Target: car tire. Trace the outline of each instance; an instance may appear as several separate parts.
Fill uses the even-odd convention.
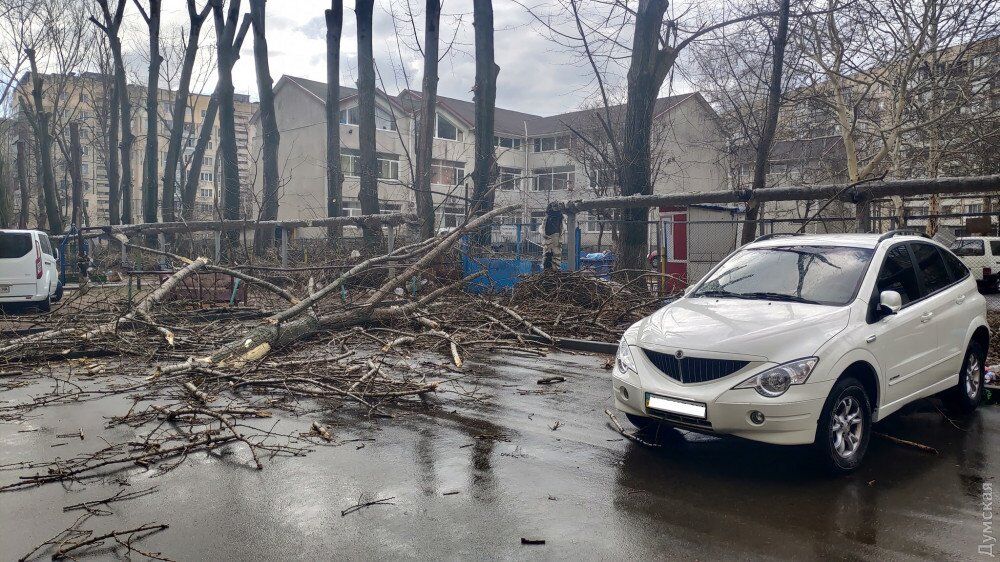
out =
[[[51,302],[47,298],[35,303],[39,310],[44,313],[47,313],[51,311]]]
[[[959,375],[958,384],[947,391],[943,396],[947,406],[954,412],[965,415],[971,413],[978,407],[982,400],[985,371],[984,364],[984,354],[978,342],[970,342]]]
[[[56,290],[51,298],[51,302],[60,302],[64,295],[64,288],[62,283],[58,281]]]
[[[865,455],[870,440],[872,421],[870,399],[862,384],[854,377],[844,377],[836,382],[825,403],[819,418],[814,446],[819,461],[826,470],[836,475],[849,473],[859,467]]]

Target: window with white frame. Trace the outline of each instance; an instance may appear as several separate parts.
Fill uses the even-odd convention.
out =
[[[602,166],[593,166],[588,172],[588,177],[591,189],[600,189],[609,188],[616,185],[615,171],[610,168]]]
[[[340,110],[340,124],[345,125],[359,125],[359,108],[356,106]]]
[[[441,185],[454,186],[459,184],[464,178],[465,173],[464,168],[465,164],[460,162],[436,160],[432,160],[431,165],[431,183]]]
[[[520,188],[520,179],[522,170],[518,168],[504,167],[498,167],[498,181],[497,190],[516,190]]]
[[[209,171],[203,171],[201,172],[200,173],[200,180],[203,181],[212,181],[214,180],[214,176],[213,172]]]
[[[461,141],[465,138],[463,132],[453,123],[451,121],[440,114],[436,114],[436,124],[435,137],[440,139]]]
[[[574,184],[575,168],[572,166],[563,166],[561,167],[543,168],[533,169],[534,178],[533,185],[533,191],[550,191],[572,189]]]
[[[399,180],[399,156],[394,154],[377,153],[377,177],[382,179]],[[360,177],[361,168],[359,151],[349,149],[343,149],[341,156],[341,170],[345,177]]]
[[[570,147],[570,138],[567,136],[556,136],[554,137],[542,137],[533,139],[533,152],[543,152],[567,149]]]
[[[82,163],[81,167],[81,171],[83,176],[88,176],[89,174],[89,164],[85,163]]]
[[[465,219],[464,208],[459,205],[443,205],[441,208],[441,228],[455,228],[465,223]]]
[[[354,217],[361,216],[361,205],[359,200],[353,199],[345,199],[342,203],[342,216],[347,217]]]
[[[521,139],[512,137],[494,136],[495,146],[504,148],[519,149],[521,148]]]
[[[200,188],[199,193],[200,191],[200,196],[204,198],[211,198],[213,194],[213,190],[210,188]]]
[[[385,214],[402,213],[402,203],[393,201],[380,201],[380,205],[379,210],[380,214]]]

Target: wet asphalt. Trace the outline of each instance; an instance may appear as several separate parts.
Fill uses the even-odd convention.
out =
[[[604,357],[553,353],[544,358],[509,356],[466,365],[479,378],[464,385],[483,399],[473,401],[443,392],[425,405],[399,411],[394,419],[358,421],[358,411],[330,404],[315,404],[315,415],[282,419],[277,430],[306,431],[314,418],[329,425],[338,441],[366,440],[319,448],[306,457],[266,460],[263,472],[253,469],[246,451],[236,444],[213,455],[199,454],[167,474],[133,468],[85,485],[58,485],[0,494],[0,558],[14,560],[72,523],[80,513],[63,513],[62,506],[111,496],[123,487],[136,491],[157,485],[158,493],[113,505],[113,515],[91,518],[86,525],[99,533],[154,522],[170,524],[170,529],[142,540],[140,547],[176,560],[469,559],[541,558],[546,559],[750,559],[875,559],[920,558],[966,560],[976,558],[984,538],[984,484],[992,486],[1000,459],[1000,406],[985,407],[969,418],[947,421],[929,400],[878,425],[878,431],[938,448],[937,456],[873,438],[864,467],[848,477],[830,478],[813,466],[807,450],[687,434],[653,451],[624,440],[606,426],[610,384]],[[100,400],[45,408],[23,424],[0,424],[0,464],[68,456],[100,448],[99,436],[116,443],[132,437],[126,430],[104,430],[105,417],[125,413],[132,401],[114,395]],[[394,499],[342,516],[342,510],[357,503],[386,498]],[[2,392],[0,400],[21,400],[39,386]],[[568,381],[544,388],[534,381],[548,375],[564,375]],[[22,471],[0,471],[0,484],[16,480]],[[86,440],[55,437],[80,428]],[[522,545],[521,538],[545,540],[542,545]]]

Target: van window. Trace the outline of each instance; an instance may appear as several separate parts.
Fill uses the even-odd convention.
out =
[[[991,253],[995,256],[1000,256],[1000,241],[990,241],[990,243]]]
[[[42,253],[52,256],[54,256],[53,250],[50,243],[48,236],[45,234],[39,234],[40,245]]]
[[[924,295],[929,295],[951,284],[951,279],[943,258],[937,248],[931,244],[921,243],[912,243],[911,248],[915,258],[920,278],[923,283]]]
[[[900,244],[890,249],[887,253],[884,262],[877,278],[876,285],[878,293],[889,290],[898,292],[901,296],[903,305],[919,298],[919,289],[915,269],[905,244]]]
[[[9,259],[22,257],[32,250],[32,239],[30,233],[0,232],[0,259]]]
[[[958,239],[952,244],[950,248],[953,253],[958,256],[985,256],[985,248],[984,241],[979,239]]]

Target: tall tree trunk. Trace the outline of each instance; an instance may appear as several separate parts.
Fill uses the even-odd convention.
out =
[[[273,82],[269,68],[268,51],[265,29],[265,12],[266,0],[250,0],[251,19],[254,38],[254,56],[259,96],[259,108],[262,131],[263,169],[263,187],[261,219],[268,221],[276,220],[279,206],[278,193],[280,179],[278,165],[278,152],[280,137],[275,115]],[[274,229],[266,228],[255,231],[254,248],[256,256],[262,255],[266,249],[274,245]]]
[[[187,7],[189,18],[189,27],[178,87],[172,109],[172,125],[164,164],[161,214],[164,222],[173,222],[175,218],[175,195],[179,190],[178,169],[183,142],[186,131],[184,126],[191,83],[201,29],[212,8],[208,5],[199,13],[196,8],[195,0],[187,0]]]
[[[414,183],[415,198],[417,215],[420,222],[420,235],[423,240],[434,236],[435,226],[433,195],[431,189],[431,170],[432,152],[436,118],[436,101],[439,76],[438,70],[439,56],[441,0],[427,0],[425,17],[424,60],[419,128],[416,137],[416,163]]]
[[[107,35],[112,55],[114,70],[114,82],[118,100],[121,137],[119,147],[121,158],[121,179],[120,183],[121,211],[121,223],[128,224],[133,223],[133,187],[132,148],[135,138],[132,132],[132,116],[130,96],[128,91],[126,74],[119,32],[123,17],[126,0],[119,0],[113,14],[110,9],[109,0],[97,0],[103,16],[103,24],[91,15],[90,20]],[[109,151],[114,150],[114,145],[109,145]],[[117,194],[110,193],[110,182],[109,185],[109,196]],[[109,207],[109,211],[114,207]]]
[[[60,235],[63,231],[63,223],[58,204],[52,158],[52,140],[49,128],[49,114],[45,109],[43,101],[43,80],[37,69],[35,53],[34,49],[29,48],[24,50],[30,62],[32,85],[32,96],[34,104],[33,115],[33,124],[39,156],[39,166],[41,174],[41,184],[47,221],[50,231]]]
[[[240,16],[241,0],[230,0],[227,14],[223,16],[223,0],[212,0],[213,11],[217,40],[217,60],[218,76],[217,91],[219,111],[220,149],[216,154],[221,160],[223,180],[223,218],[234,221],[241,217],[241,194],[235,128],[234,87],[232,75],[232,69],[239,56],[239,47],[234,45],[237,37],[245,35],[250,19],[245,19],[237,34],[237,27]],[[228,231],[225,251],[228,257],[239,242],[239,231]]]
[[[195,220],[194,207],[198,191],[205,152],[211,139],[218,110],[217,94],[213,93],[209,101],[197,142],[192,155],[187,176],[182,194],[182,216],[185,221]]]
[[[772,69],[769,82],[765,121],[756,149],[752,194],[766,187],[766,177],[769,170],[769,158],[774,140],[780,106],[784,54],[787,41],[790,0],[781,0],[778,16],[778,26],[772,49]],[[741,240],[743,244],[750,243],[757,235],[760,204],[753,200],[748,206],[742,231]]]
[[[9,179],[10,175],[8,170],[8,166],[3,156],[0,152],[0,228],[10,228],[13,224],[12,203],[11,199],[12,191]]]
[[[474,95],[475,109],[475,156],[474,185],[470,212],[472,216],[479,216],[493,209],[495,196],[494,181],[497,172],[494,137],[494,124],[496,93],[496,81],[500,68],[495,64],[493,13],[492,0],[474,0],[475,56],[476,69]],[[491,226],[487,224],[478,230],[474,236],[480,244],[489,244],[490,238]]]
[[[30,197],[27,178],[27,153],[23,140],[16,141],[17,175],[18,186],[20,193],[20,204],[18,220],[18,229],[27,229],[30,208]]]
[[[375,120],[376,100],[376,89],[372,39],[373,29],[373,10],[374,0],[358,0],[356,4],[358,55],[359,138],[360,189],[359,197],[362,214],[366,215],[379,213],[376,141],[376,124]],[[363,226],[366,247],[370,248],[381,233],[381,226]]]
[[[114,225],[120,224],[121,218],[121,206],[122,202],[121,189],[120,161],[118,152],[120,123],[120,94],[116,81],[112,79],[110,84],[104,83],[105,91],[110,90],[109,111],[107,127],[106,173],[108,181],[108,193],[109,197],[108,210],[109,224]]]
[[[159,202],[158,173],[159,138],[158,134],[159,114],[158,110],[159,72],[162,60],[159,50],[161,0],[149,0],[148,14],[143,8],[140,0],[135,0],[135,4],[146,22],[148,30],[150,64],[148,69],[146,99],[146,131],[145,154],[143,162],[142,184],[143,221],[147,223],[157,223]]]
[[[624,158],[618,173],[623,196],[652,194],[650,174],[651,129],[654,108],[658,93],[678,53],[669,46],[660,47],[664,14],[668,5],[667,0],[640,0],[636,12],[630,65],[627,77],[627,101],[624,122],[623,149]],[[648,239],[648,209],[622,209],[623,224],[621,229],[619,269],[636,272],[647,269],[645,256]]]
[[[340,158],[340,126],[339,111],[340,87],[339,83],[340,47],[343,23],[343,0],[332,0],[330,9],[325,11],[327,30],[327,85],[325,110],[326,114],[327,216],[338,217],[343,214],[343,177]],[[328,228],[328,239],[332,243],[343,236],[343,228],[338,225]]]
[[[71,157],[69,164],[72,188],[71,195],[71,224],[78,229],[82,226],[82,207],[83,203],[82,180],[82,151],[79,138],[79,124],[77,121],[69,122],[70,135]]]

